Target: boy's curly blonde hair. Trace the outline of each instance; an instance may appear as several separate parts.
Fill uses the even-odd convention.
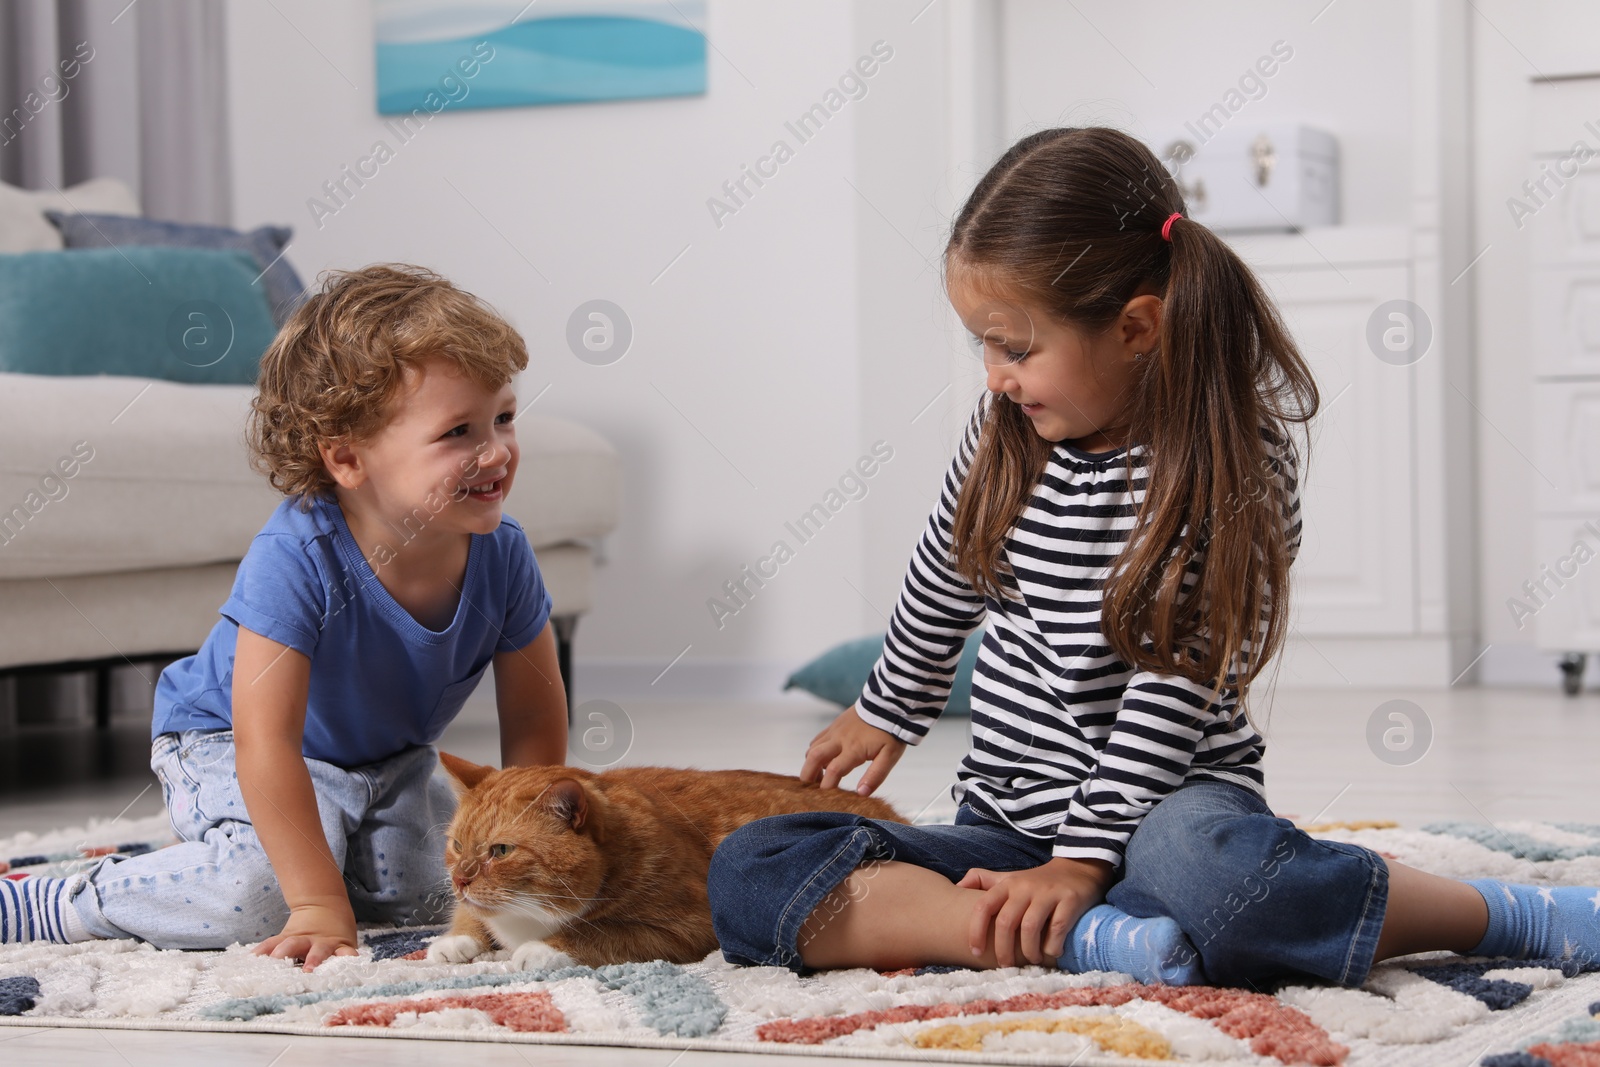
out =
[[[430,358],[445,358],[485,389],[497,391],[528,364],[527,350],[518,332],[484,302],[428,269],[408,264],[378,264],[351,271],[325,271],[319,278],[323,286],[294,312],[263,356],[246,433],[251,468],[265,475],[276,490],[296,499],[299,510],[308,512],[315,498],[331,499],[336,482],[325,468],[319,448],[323,442],[353,443],[370,440],[396,415],[396,399],[407,386],[408,374]]]

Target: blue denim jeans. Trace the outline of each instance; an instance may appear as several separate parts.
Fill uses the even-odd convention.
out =
[[[160,781],[178,844],[133,857],[112,856],[73,876],[66,893],[88,930],[98,938],[140,938],[160,948],[219,949],[236,942],[251,943],[279,933],[289,912],[269,859],[254,831],[238,784],[232,730],[191,731],[158,735],[152,742],[151,766]],[[447,913],[452,896],[443,860],[443,834],[455,808],[454,796],[442,776],[434,774],[438,758],[432,746],[417,746],[373,764],[348,769],[307,757],[323,833],[338,864],[357,920],[402,925],[439,922]]]
[[[1209,982],[1216,985],[1256,987],[1282,979],[1311,977],[1354,987],[1364,983],[1372,963],[1386,908],[1388,867],[1376,852],[1349,844],[1317,840],[1275,815],[1254,792],[1229,784],[1196,781],[1177,790],[1149,811],[1129,841],[1118,881],[1107,891],[1106,902],[1136,917],[1171,916],[1193,943]],[[842,813],[820,812],[778,816],[751,822],[725,839],[712,858],[708,888],[715,931],[729,963],[776,966],[806,972],[796,940],[804,922],[853,869],[867,862],[896,860],[931,869],[956,882],[972,867],[1004,871],[1035,867],[1050,859],[1052,840],[1031,837],[961,806],[954,826],[909,826]]]

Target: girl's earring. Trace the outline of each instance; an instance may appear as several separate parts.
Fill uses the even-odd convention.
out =
[[[1135,353],[1135,360],[1144,358],[1144,353]]]

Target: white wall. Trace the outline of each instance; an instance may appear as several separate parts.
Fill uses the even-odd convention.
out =
[[[857,51],[880,39],[896,47],[896,78],[876,90],[881,96],[857,114],[856,205],[858,322],[862,439],[888,439],[896,449],[894,476],[875,489],[863,507],[863,572],[857,596],[870,604],[867,619],[874,629],[884,629],[899,592],[912,547],[923,532],[962,429],[983,387],[983,373],[945,296],[938,267],[952,218],[972,186],[999,154],[997,115],[973,104],[994,100],[994,5],[987,0],[945,0],[927,9],[925,0],[907,4],[857,4]]]
[[[1388,0],[1312,0],[1287,4],[1277,0],[1241,0],[1201,5],[1164,0],[1127,4],[1096,0],[1063,5],[1049,0],[1007,0],[1003,9],[1004,141],[1053,125],[1113,125],[1157,147],[1220,100],[1278,40],[1294,52],[1229,121],[1240,123],[1299,121],[1334,132],[1339,139],[1342,225],[1404,225],[1410,221],[1410,22],[1407,5]]]
[[[373,108],[371,17],[365,5],[231,3],[228,11],[235,224],[290,221],[298,232],[290,256],[303,272],[394,258],[430,264],[500,306],[527,337],[534,363],[518,387],[525,398],[550,385],[534,411],[584,421],[612,439],[624,456],[625,512],[598,578],[598,604],[579,630],[580,677],[638,688],[688,645],[693,647],[660,685],[770,692],[774,676],[832,642],[882,628],[980,377],[954,333],[935,268],[953,210],[999,149],[1041,126],[1108,122],[1154,140],[1214,104],[1277,39],[1295,51],[1234,121],[1304,120],[1340,134],[1343,221],[1353,225],[1405,225],[1411,212],[1411,14],[1388,0],[1242,0],[1200,8],[1170,0],[1124,5],[1098,0],[826,2],[709,0],[709,92],[703,98],[444,113],[319,230],[305,202],[388,133]],[[1554,681],[1502,606],[1533,566],[1531,485],[1516,449],[1530,450],[1533,422],[1523,356],[1528,322],[1515,248],[1476,266],[1479,428],[1473,467],[1480,479],[1480,606],[1486,681]],[[1455,220],[1491,241],[1526,155],[1514,145],[1531,60],[1546,69],[1600,68],[1584,51],[1595,34],[1561,32],[1582,5],[1485,0],[1471,20],[1475,121],[1474,218]],[[896,448],[865,500],[852,504],[719,632],[704,605],[879,438]],[[879,39],[896,52],[852,102],[718,230],[705,205]],[[569,311],[594,296],[616,301],[633,317],[635,347],[618,365],[591,368],[568,353],[563,332]],[[997,119],[982,116],[983,29],[998,21]]]
[[[266,5],[234,1],[228,9],[234,224],[291,223],[297,232],[288,256],[303,274],[390,259],[429,265],[499,307],[527,338],[532,363],[517,385],[523,402],[550,386],[532,412],[590,424],[619,448],[624,468],[624,513],[598,576],[596,606],[578,629],[579,695],[606,695],[645,685],[689,645],[691,650],[652,692],[723,688],[770,693],[783,672],[835,641],[882,629],[970,396],[953,389],[929,406],[952,375],[939,275],[926,262],[941,250],[946,222],[937,205],[946,182],[945,13],[920,1],[855,7],[845,2],[708,3],[708,94],[698,97],[567,106],[444,111],[404,145],[374,110],[372,19],[367,5],[288,0]],[[563,340],[570,311],[591,298],[611,299],[630,315],[636,336],[625,359],[604,368],[579,362]],[[817,501],[876,439],[889,441],[896,455],[813,541],[800,547],[783,526]],[[879,39],[895,53],[814,139],[801,146],[783,126],[817,101]],[[782,537],[798,551],[753,601],[717,630],[705,601]],[[718,229],[705,202],[782,137],[796,154]],[[319,226],[306,202],[382,139],[395,157]],[[512,499],[512,514],[538,502]]]

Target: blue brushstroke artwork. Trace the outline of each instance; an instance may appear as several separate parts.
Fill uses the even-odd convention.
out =
[[[696,95],[706,92],[706,39],[698,27],[704,25],[704,0],[629,3],[625,0],[570,0],[529,4],[522,0],[452,3],[445,0],[375,0],[377,110],[382,114],[437,113],[443,109],[486,108]]]

